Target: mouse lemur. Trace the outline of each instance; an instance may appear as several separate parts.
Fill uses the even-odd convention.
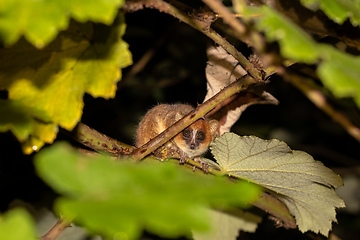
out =
[[[154,152],[155,156],[163,159],[169,157],[174,157],[177,152],[180,157],[180,162],[185,162],[187,158],[193,159],[200,156],[206,152],[210,143],[215,137],[218,124],[217,120],[210,120],[205,118],[201,118],[186,128],[180,133]],[[139,123],[136,135],[136,147],[140,147],[152,139],[172,125],[194,109],[191,105],[185,104],[161,104],[154,107],[148,111]]]

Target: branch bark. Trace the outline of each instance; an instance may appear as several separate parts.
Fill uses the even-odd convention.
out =
[[[254,202],[253,205],[261,209],[265,210],[265,211],[273,216],[272,219],[276,221],[277,225],[283,227],[287,229],[293,229],[297,227],[296,222],[294,218],[289,212],[289,211],[285,205],[279,200],[271,195],[266,193],[262,193],[257,201]]]
[[[125,155],[131,153],[135,148],[135,147],[122,143],[103,134],[95,130],[80,122],[79,123],[72,132],[65,132],[75,140],[92,149],[98,152],[104,152],[112,155],[117,157]]]
[[[313,84],[312,85],[310,80],[293,73],[286,71],[283,75],[285,79],[292,84],[297,88],[311,101],[320,109],[326,113],[334,121],[341,125],[348,133],[350,135],[354,138],[360,143],[360,128],[351,122],[348,117],[344,114],[336,110],[327,100],[325,95]]]
[[[57,223],[43,236],[39,239],[42,240],[53,240],[57,239],[58,236],[68,227],[70,227],[70,222],[66,221],[62,219],[59,219]]]
[[[323,12],[319,11],[313,11],[301,5],[300,1],[296,0],[289,1],[287,0],[250,0],[251,2],[261,4],[269,5],[289,18],[294,22],[309,32],[317,34],[321,36],[330,36],[336,38],[341,41],[343,41],[348,45],[357,49],[360,50],[360,31],[359,27],[355,27],[348,21],[341,25],[337,24],[326,16]]]
[[[254,202],[253,205],[272,215],[278,224],[286,228],[296,228],[296,223],[294,218],[292,217],[287,208],[283,203],[276,198],[271,195],[266,193],[262,193],[259,199]],[[73,136],[75,140],[86,145],[88,147],[96,149],[101,148],[101,144],[89,145],[88,142],[93,142],[90,136],[82,133],[81,131],[90,132],[92,136],[106,136],[98,132],[81,123],[77,128],[76,132],[79,134]],[[41,240],[55,240],[61,233],[65,229],[69,226],[69,222],[66,222],[60,219],[52,229],[41,238]],[[128,146],[128,145],[119,142],[109,137],[105,137],[102,142],[108,145],[115,145],[114,148],[116,149],[121,147]],[[200,163],[190,159],[187,159],[187,163],[198,168],[202,168],[201,167]],[[223,175],[220,171],[210,167],[208,172],[214,175]],[[113,154],[112,150],[108,148],[103,148],[100,152],[107,152]],[[135,149],[135,147],[130,146],[129,150],[130,149]],[[85,135],[87,139],[82,139]],[[168,132],[175,131],[170,129]],[[175,128],[176,133],[179,130]],[[184,119],[179,121],[185,121]],[[121,144],[118,146],[115,144]],[[202,112],[203,110],[199,111]]]
[[[137,161],[142,159],[154,151],[172,138],[177,134],[212,110],[214,108],[233,95],[237,93],[246,89],[251,85],[256,83],[253,78],[248,75],[246,75],[239,79],[222,90],[217,94],[211,98],[207,101],[200,105],[194,110],[166,130],[150,141],[134,151],[131,156]]]
[[[123,10],[127,12],[132,12],[140,10],[144,8],[153,8],[157,9],[161,12],[169,14],[201,32],[221,46],[238,60],[240,64],[255,81],[263,81],[263,76],[262,72],[255,67],[253,65],[248,59],[231,44],[222,36],[215,31],[210,27],[212,23],[216,18],[215,14],[210,12],[202,13],[186,13],[178,9],[172,5],[164,1],[160,0],[132,0],[125,3]]]

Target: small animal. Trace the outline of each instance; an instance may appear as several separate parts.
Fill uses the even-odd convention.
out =
[[[193,159],[202,155],[206,152],[211,141],[215,138],[217,130],[218,122],[215,120],[210,120],[206,118],[201,118],[186,128],[154,152],[155,156],[162,159],[170,157],[175,157],[179,153],[180,163],[184,163],[187,158]],[[172,125],[194,109],[191,105],[185,104],[161,104],[154,107],[148,111],[139,123],[136,135],[136,146],[140,147],[152,139]]]

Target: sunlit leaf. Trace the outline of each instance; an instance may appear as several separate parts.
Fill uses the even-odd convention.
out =
[[[226,133],[215,140],[211,146],[211,150],[219,165],[222,171],[226,174],[251,181],[273,191],[277,198],[284,202],[291,214],[295,216],[300,231],[305,232],[310,230],[325,235],[330,231],[332,222],[336,220],[336,216],[335,208],[341,207],[345,206],[343,200],[337,196],[333,189],[343,184],[341,177],[327,168],[320,162],[316,161],[307,153],[300,151],[293,151],[283,142],[276,140],[267,141],[253,136],[247,137],[241,137],[232,133]]]
[[[292,60],[299,61],[307,63],[312,63],[316,61],[318,57],[318,52],[316,48],[316,42],[304,31],[289,19],[267,6],[260,8],[251,8],[247,10],[250,16],[255,12],[259,16],[255,19],[257,24],[256,25],[258,29],[265,32],[266,38],[270,41],[278,41],[280,45],[280,50],[283,56],[287,58]]]
[[[21,104],[21,102],[16,101],[0,100],[0,131],[3,132],[11,130],[14,134],[19,140],[23,141],[33,132],[34,128],[35,120],[31,117],[30,112],[26,108],[26,107]]]
[[[317,69],[317,72],[325,87],[327,87],[335,96],[339,98],[350,97],[354,99],[359,108],[360,106],[360,58],[340,51],[334,48],[327,45],[321,45],[322,58],[323,60]]]
[[[353,98],[360,108],[360,61],[358,57],[340,51],[332,46],[318,43],[311,39],[311,37],[303,31],[295,24],[280,14],[268,7],[250,8],[249,12],[256,12],[259,16],[257,21],[257,25],[260,30],[265,31],[266,37],[271,41],[275,40],[279,42],[280,47],[280,51],[284,57],[300,62],[309,63],[319,63],[317,70],[320,79],[327,88],[338,98],[349,97]],[[334,7],[338,4],[349,7],[352,5],[347,1],[318,1],[304,0],[303,3],[312,8],[317,10],[319,3],[321,7],[324,3],[328,7],[333,6],[333,11],[345,12],[340,8]],[[354,10],[360,6],[360,1],[354,2]],[[356,11],[359,16],[360,18],[360,11]],[[340,19],[340,12],[338,15]],[[343,16],[346,17],[348,13]],[[341,17],[342,21],[345,19]]]
[[[211,206],[217,207],[243,206],[257,199],[260,190],[255,186],[247,182],[233,183],[222,177],[206,176],[197,175],[190,171],[184,170],[170,163],[157,164],[145,163],[137,164],[124,160],[120,162],[116,162],[104,156],[90,157],[76,151],[64,144],[56,144],[51,147],[43,150],[37,154],[35,163],[39,176],[59,193],[63,195],[55,204],[57,210],[66,218],[74,218],[76,222],[93,232],[99,233],[111,239],[115,237],[125,236],[131,239],[136,238],[144,229],[164,237],[175,237],[190,234],[191,230],[203,231],[210,228],[207,209]]]
[[[301,0],[302,4],[307,7],[314,11],[321,9],[326,15],[336,23],[341,24],[349,18],[352,24],[355,26],[359,25],[360,21],[360,0]]]
[[[34,143],[38,149],[46,142],[52,142],[57,133],[58,125],[68,130],[73,129],[81,118],[83,106],[83,96],[86,92],[95,97],[113,98],[117,88],[116,83],[121,77],[121,68],[131,65],[131,55],[126,44],[121,38],[125,30],[124,18],[119,16],[112,27],[100,25],[72,23],[69,29],[59,35],[57,39],[45,48],[41,50],[36,49],[25,41],[20,41],[10,48],[0,49],[0,89],[8,89],[9,99],[16,100],[31,111],[32,116],[39,120],[52,125],[45,126],[41,123],[30,136],[37,139],[27,139],[28,144],[24,148],[31,149]]]
[[[0,39],[7,45],[14,44],[22,35],[35,46],[40,48],[43,47],[55,38],[58,32],[67,28],[71,17],[80,22],[85,22],[89,20],[107,24],[111,24],[115,17],[119,7],[123,6],[124,0],[76,0],[72,1],[66,0],[41,1],[25,0],[2,0],[0,3]]]
[[[32,240],[38,240],[36,233],[35,225],[33,220],[29,213],[27,213],[24,209],[19,208],[11,210],[0,216],[0,239],[13,240],[25,240],[23,239]]]

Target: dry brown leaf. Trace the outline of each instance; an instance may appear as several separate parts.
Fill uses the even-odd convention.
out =
[[[216,94],[221,90],[239,78],[247,74],[247,73],[242,67],[236,59],[220,46],[210,46],[207,50],[208,60],[206,68],[207,88],[207,94],[205,97],[204,102]],[[215,113],[209,113],[211,116],[219,121],[219,126],[218,130],[220,135],[225,132],[229,132],[231,127],[235,124],[240,117],[243,111],[249,106],[256,104],[278,104],[278,100],[269,93],[259,88],[254,88],[245,92],[245,91],[233,96],[224,102],[221,109]]]

